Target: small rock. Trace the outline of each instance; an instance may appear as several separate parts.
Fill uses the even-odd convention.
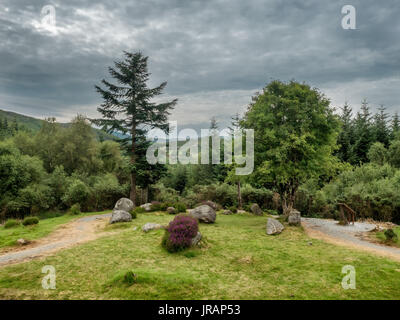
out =
[[[200,232],[198,232],[196,236],[192,239],[192,246],[196,246],[200,241],[202,238],[202,236]]]
[[[137,229],[137,227],[135,227],[134,226],[133,231],[136,231]]]
[[[159,224],[155,223],[147,223],[142,227],[142,231],[144,232],[148,232],[152,230],[155,230],[163,228],[163,226]]]
[[[244,210],[239,210],[241,209],[237,210],[237,213],[241,213],[242,214],[247,212]]]
[[[168,207],[167,209],[167,213],[172,214],[176,214],[176,211],[174,207]]]
[[[255,203],[251,205],[251,209],[250,207],[252,213],[256,215],[262,215],[263,213],[261,209],[258,204]]]
[[[266,231],[267,234],[270,235],[277,234],[281,233],[284,229],[284,226],[278,221],[272,218],[269,218],[267,222]]]
[[[30,241],[22,238],[20,239],[18,239],[17,242],[19,245],[26,245],[30,243]]]
[[[233,213],[229,210],[224,210],[223,209],[222,214],[227,215],[232,215]]]
[[[308,246],[309,244],[310,246],[314,244],[312,242],[308,242]]]
[[[144,208],[146,212],[152,211],[151,210],[151,203],[146,203],[140,206],[140,207]]]

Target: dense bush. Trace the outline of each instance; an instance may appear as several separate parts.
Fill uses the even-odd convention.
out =
[[[227,207],[229,208],[227,209],[233,213],[237,213],[237,207],[233,206],[229,206],[231,207]]]
[[[39,223],[39,219],[36,217],[27,217],[23,220],[22,224],[25,226],[38,224]]]
[[[168,227],[165,232],[164,236],[162,240],[162,245],[167,251],[171,252],[175,252],[183,250],[191,246],[192,240],[197,234],[198,230],[198,224],[197,220],[189,216],[185,215],[178,215],[170,222]]]
[[[132,218],[132,219],[136,219],[137,217],[137,213],[138,213],[136,209],[138,209],[136,208],[134,209],[132,209],[129,213],[131,214]]]
[[[73,178],[66,191],[62,199],[64,203],[65,203],[70,206],[71,206],[76,203],[79,203],[82,207],[86,209],[87,207],[87,202],[90,196],[90,190],[88,186],[82,181],[78,179],[74,178]]]
[[[14,227],[20,225],[20,222],[14,219],[9,219],[5,222],[4,227],[5,229],[6,227],[6,229]]]
[[[145,209],[139,206],[137,207],[130,212],[132,215],[132,217],[134,212],[135,216],[138,214],[147,212],[146,211]]]
[[[184,204],[186,203],[181,202],[177,202],[173,204],[172,207],[174,207],[177,213],[185,213],[187,209],[186,205]]]
[[[397,241],[398,238],[396,233],[392,230],[394,229],[387,229],[384,233],[385,236],[387,241]]]
[[[69,213],[73,215],[77,215],[81,213],[81,208],[79,203],[75,203],[77,204],[72,205],[70,209],[69,208]]]
[[[162,203],[157,201],[152,201],[151,204],[150,211],[154,212],[155,211],[162,211]]]
[[[330,215],[337,217],[338,213],[337,202],[343,202],[349,205],[357,214],[357,218],[370,218],[383,221],[392,221],[396,223],[400,223],[400,194],[398,191],[400,187],[400,170],[394,168],[387,164],[382,166],[371,163],[343,172],[332,181],[320,190],[303,189],[307,194],[304,198],[302,209],[297,206],[304,214],[312,214],[319,213],[323,215]]]

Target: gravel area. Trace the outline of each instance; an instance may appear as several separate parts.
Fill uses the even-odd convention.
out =
[[[61,228],[45,238],[41,239],[34,243],[18,251],[10,252],[0,256],[0,265],[4,265],[14,263],[48,254],[63,248],[65,248],[75,244],[91,240],[95,238],[94,233],[95,230],[94,225],[100,220],[111,217],[111,212],[110,214],[96,215],[84,217],[70,223],[66,225],[66,228]]]
[[[393,257],[400,260],[400,248],[385,246],[365,240],[363,240],[360,236],[364,233],[375,229],[376,225],[369,223],[357,222],[353,225],[341,226],[336,221],[328,219],[308,218],[302,218],[302,223],[306,230],[312,231],[316,231],[332,239],[336,239],[345,244],[348,244],[358,248]]]

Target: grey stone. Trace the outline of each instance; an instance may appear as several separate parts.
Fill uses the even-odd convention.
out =
[[[199,231],[196,236],[192,239],[192,246],[194,246],[198,245],[198,244],[202,238],[202,235]]]
[[[146,223],[144,226],[143,224],[142,231],[147,232],[152,231],[150,230],[155,230],[163,228],[163,226],[159,224],[155,223]]]
[[[202,205],[190,210],[190,211],[189,215],[197,219],[201,222],[210,223],[214,223],[216,218],[216,214],[215,210],[208,205]]]
[[[174,207],[168,207],[166,211],[170,214],[176,214],[176,211]]]
[[[238,209],[237,212],[238,213],[242,214],[247,212],[244,210],[242,210]]]
[[[17,242],[19,245],[26,245],[30,243],[30,241],[22,238],[20,239],[18,239]]]
[[[301,223],[301,216],[299,211],[295,209],[292,209],[290,213],[289,212],[288,221],[289,225],[294,225],[299,226]]]
[[[261,209],[258,204],[255,203],[251,205],[251,212],[256,215],[262,215],[263,213]]]
[[[124,211],[129,212],[134,209],[134,205],[132,201],[130,199],[126,198],[120,198],[116,203],[114,207],[114,210],[120,210]]]
[[[232,215],[233,213],[229,210],[224,210],[223,209],[222,214],[227,215]]]
[[[147,212],[151,211],[151,203],[146,203],[140,206],[140,207],[144,208],[146,212],[147,210]]]
[[[132,217],[130,213],[123,210],[116,210],[114,209],[112,213],[112,215],[110,219],[110,224],[111,224],[119,222],[128,222],[132,220]]]
[[[268,218],[266,229],[266,233],[269,235],[277,234],[281,233],[284,229],[284,227],[279,221],[272,218]]]

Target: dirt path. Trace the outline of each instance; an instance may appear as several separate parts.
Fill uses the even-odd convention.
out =
[[[7,253],[0,255],[0,266],[2,266],[17,263],[35,258],[48,255],[62,249],[81,243],[96,239],[101,235],[96,232],[97,231],[106,224],[111,214],[105,214],[101,215],[95,215],[81,218],[69,223],[60,226],[48,236],[38,240],[36,240],[29,244],[18,248],[13,248]]]
[[[310,237],[326,241],[331,243],[369,252],[383,256],[388,257],[397,261],[400,261],[400,248],[391,247],[382,245],[365,240],[367,233],[375,228],[374,224],[360,222],[356,222],[355,225],[343,226],[338,225],[336,221],[326,219],[306,218],[302,218],[302,224],[306,232]]]

